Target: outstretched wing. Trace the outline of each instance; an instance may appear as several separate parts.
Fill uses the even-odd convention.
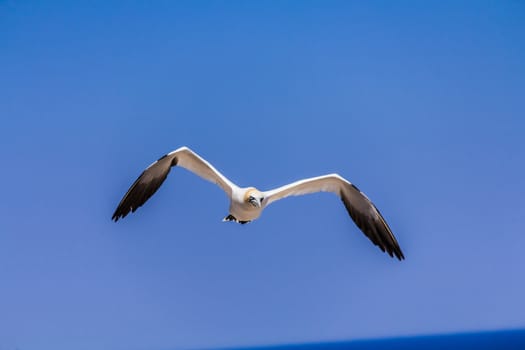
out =
[[[379,211],[371,201],[365,195],[351,183],[337,174],[326,175],[302,180],[271,190],[264,192],[265,201],[267,205],[277,200],[290,196],[295,196],[318,192],[332,192],[338,195],[343,202],[349,214],[355,223],[368,238],[384,252],[385,250],[391,257],[394,255],[400,260],[405,258],[394,235]]]
[[[207,180],[216,184],[224,190],[229,197],[231,197],[232,191],[236,186],[209,163],[187,147],[182,147],[162,157],[148,167],[143,172],[131,186],[120,202],[112,217],[115,222],[120,218],[124,218],[130,211],[133,212],[147,201],[158,189],[163,183],[173,166],[180,166],[194,173]]]

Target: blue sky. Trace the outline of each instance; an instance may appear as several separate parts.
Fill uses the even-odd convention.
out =
[[[2,199],[0,203],[0,349],[166,349],[257,345],[525,327],[525,201],[525,140],[525,5],[518,1],[397,1],[335,1],[193,2],[103,1],[73,2],[1,1],[0,6],[0,140]],[[356,184],[374,201],[392,227],[407,258],[402,263],[390,258],[370,243],[351,222],[338,198],[327,193],[283,200],[269,207],[257,221],[245,226],[221,222],[229,206],[222,190],[181,169],[175,169],[158,193],[140,210],[115,224],[110,218],[122,195],[145,167],[160,156],[183,145],[193,148],[239,185],[268,189],[300,178],[337,172]]]

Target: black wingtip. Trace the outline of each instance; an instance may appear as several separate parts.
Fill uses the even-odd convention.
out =
[[[111,220],[115,222],[117,222],[121,217],[121,215],[116,213],[117,212],[115,212],[112,217]],[[124,217],[123,215],[122,218]]]
[[[389,254],[393,259],[395,255],[395,259],[396,258],[400,261],[406,260],[405,259],[405,257],[401,249],[397,243],[397,240],[394,245],[391,247],[389,251]]]
[[[128,214],[124,211],[123,211],[121,206],[119,206],[115,211],[112,216],[111,220],[115,222],[116,222],[120,219],[125,217]]]
[[[390,257],[394,258],[394,256],[400,261],[404,260],[405,258],[395,237],[379,211],[370,201],[370,204],[378,213],[380,220],[379,222],[372,221],[370,222],[362,218],[362,216],[358,214],[343,194],[341,194],[341,198],[350,216],[358,227],[382,252],[386,252]],[[356,186],[351,185],[356,189]]]
[[[134,212],[146,202],[159,188],[166,178],[169,172],[171,167],[177,165],[177,157],[170,158],[166,154],[146,169],[142,173],[131,186],[118,205],[111,219],[116,222],[121,218],[126,217],[130,212]]]
[[[399,246],[396,240],[396,242],[391,242],[387,241],[384,239],[382,239],[380,244],[379,245],[377,244],[382,251],[387,253],[391,258],[396,258],[400,261],[404,260],[405,259],[404,255]]]

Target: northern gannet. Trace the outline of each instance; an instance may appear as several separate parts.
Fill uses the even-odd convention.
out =
[[[131,186],[120,202],[112,217],[115,222],[142,206],[158,189],[169,174],[171,167],[180,166],[221,187],[230,199],[229,213],[222,221],[232,221],[244,224],[258,218],[265,207],[277,200],[290,196],[294,196],[320,192],[332,192],[340,197],[350,216],[356,224],[368,238],[384,252],[386,251],[391,257],[395,256],[400,260],[405,258],[393,233],[375,205],[354,185],[336,173],[300,180],[269,191],[260,191],[254,187],[239,187],[214,168],[211,164],[187,147],[182,147],[165,155],[147,167]]]

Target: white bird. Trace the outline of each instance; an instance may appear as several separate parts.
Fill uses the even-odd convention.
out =
[[[265,207],[277,200],[290,196],[294,196],[320,192],[331,192],[339,196],[343,202],[349,214],[356,224],[368,238],[384,252],[385,250],[392,258],[394,254],[400,261],[405,258],[391,230],[377,208],[358,188],[338,174],[331,174],[300,180],[278,188],[266,191],[260,191],[253,187],[239,187],[214,168],[211,164],[187,147],[182,147],[165,155],[146,168],[129,189],[120,202],[112,217],[115,222],[120,218],[124,218],[129,212],[133,212],[147,201],[158,189],[164,181],[170,171],[171,167],[180,166],[211,182],[215,183],[225,191],[230,201],[229,213],[222,221],[232,221],[244,224],[258,218]]]

